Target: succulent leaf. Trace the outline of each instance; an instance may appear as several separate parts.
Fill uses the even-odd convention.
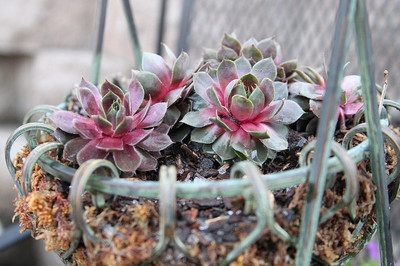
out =
[[[264,95],[265,105],[267,105],[271,103],[274,100],[275,96],[275,88],[274,84],[272,80],[268,78],[266,78],[262,80],[260,85],[259,86],[260,89]]]
[[[232,159],[236,157],[236,155],[230,144],[230,142],[231,134],[228,132],[226,132],[223,134],[213,143],[212,148],[217,155],[224,161]]]
[[[191,133],[191,141],[199,143],[208,144],[210,144],[214,142],[218,137],[224,133],[224,130],[220,127],[216,125],[213,124],[208,126],[200,128],[195,128]]]
[[[85,139],[92,139],[100,137],[102,135],[101,131],[100,131],[92,120],[84,119],[74,119],[72,122],[73,126],[80,135]]]
[[[154,73],[143,71],[136,73],[136,77],[142,86],[144,90],[145,94],[145,96],[150,95],[152,99],[156,99],[161,96],[164,96],[163,88],[161,80]]]
[[[252,46],[244,47],[242,51],[242,52],[245,57],[251,60],[251,59],[255,61],[256,62],[261,61],[259,60],[263,59],[263,56],[259,49],[254,45],[250,45]]]
[[[183,118],[181,121],[182,122],[196,128],[200,127],[204,127],[213,123],[208,119],[211,117],[215,116],[215,109],[213,108],[202,108],[198,111],[195,111],[187,113]]]
[[[106,137],[101,139],[100,139],[99,143],[96,146],[96,148],[109,152],[112,151],[118,151],[123,150],[123,140],[119,138]]]
[[[249,61],[245,58],[244,57],[240,57],[234,61],[236,66],[238,76],[241,77],[248,73],[250,73],[251,69],[251,65]]]
[[[189,65],[189,57],[187,53],[183,52],[181,54],[176,61],[173,68],[171,84],[179,84],[187,75],[186,71],[187,72]]]
[[[136,171],[139,166],[140,166],[142,162],[142,158],[137,151],[133,146],[126,145],[123,150],[113,152],[113,158],[117,167],[122,171],[125,172],[132,172]]]
[[[295,102],[290,100],[284,100],[286,101],[282,101],[283,105],[277,113],[272,118],[273,122],[287,125],[293,123],[299,119],[304,113],[304,112],[300,106]]]
[[[171,72],[168,66],[162,57],[156,54],[150,53],[143,53],[142,64],[142,69],[146,72],[150,72],[154,74],[154,76],[156,76],[158,80],[166,86],[170,84],[171,76]],[[142,83],[142,81],[146,82],[145,81],[144,79],[140,79],[141,82],[144,88],[149,88]],[[155,81],[150,81],[153,82]]]
[[[234,37],[231,35],[225,33],[221,42],[221,44],[225,46],[230,48],[235,51],[237,55],[239,55],[241,50],[241,45],[239,41]]]
[[[238,77],[235,63],[233,61],[227,60],[223,60],[221,64],[219,66],[217,70],[217,74],[220,86],[223,88],[225,88],[233,79],[237,79]]]
[[[78,133],[74,126],[73,125],[73,120],[88,120],[88,118],[86,118],[75,113],[61,110],[62,111],[57,111],[51,114],[48,118],[62,130],[68,133],[72,134],[76,134]]]
[[[93,139],[88,142],[77,154],[76,159],[78,164],[82,164],[82,163],[91,159],[103,159],[107,157],[108,153],[108,152],[105,151],[97,148],[97,146],[100,141],[100,139]]]
[[[245,97],[240,95],[234,95],[232,98],[231,112],[235,119],[239,121],[245,121],[250,118],[250,117],[253,113],[254,106],[252,102],[253,101],[251,101]]]
[[[77,95],[78,98],[81,103],[83,108],[89,116],[93,115],[97,115],[99,111],[99,107],[95,96],[92,91],[88,88],[84,87],[80,88],[78,88]]]
[[[251,71],[251,73],[257,77],[257,79],[262,81],[263,79],[268,78],[271,80],[275,80],[277,73],[276,67],[272,59],[273,58],[269,58],[261,60],[254,65]]]

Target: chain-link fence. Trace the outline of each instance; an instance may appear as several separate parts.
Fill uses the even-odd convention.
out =
[[[259,40],[268,37],[274,36],[281,45],[284,60],[297,58],[300,66],[311,66],[315,68],[322,67],[324,60],[329,64],[331,42],[333,35],[335,16],[339,1],[297,0],[278,1],[274,0],[248,0],[244,1],[236,0],[198,0],[193,2],[190,16],[190,29],[187,39],[187,45],[192,58],[201,58],[202,47],[217,48],[222,37],[223,33],[235,33],[241,42],[253,37]],[[396,72],[400,67],[400,62],[397,58],[400,54],[400,36],[398,32],[400,28],[400,19],[397,15],[400,11],[400,1],[386,0],[367,0],[374,48],[374,56],[376,79],[377,83],[382,84],[383,72],[386,68],[389,72],[389,95],[393,98],[400,100],[400,91],[397,90],[397,86],[400,82],[400,77]],[[348,55],[348,61],[347,74],[358,74],[358,67],[353,38]]]

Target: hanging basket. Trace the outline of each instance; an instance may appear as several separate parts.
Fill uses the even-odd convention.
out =
[[[36,238],[45,240],[47,250],[55,250],[66,263],[75,263],[79,265],[108,264],[129,265],[143,263],[178,265],[200,264],[207,265],[237,263],[246,265],[286,263],[291,265],[294,261],[301,217],[307,194],[307,177],[310,171],[310,162],[316,142],[312,140],[301,149],[298,168],[286,170],[290,158],[299,148],[287,152],[288,157],[281,161],[275,160],[277,172],[263,175],[255,164],[248,162],[240,162],[227,169],[226,165],[216,169],[200,166],[193,182],[177,182],[191,165],[203,155],[182,145],[180,163],[175,166],[160,166],[159,181],[142,181],[131,178],[121,178],[115,166],[108,160],[89,160],[77,169],[71,168],[57,158],[63,145],[54,141],[51,135],[56,129],[44,122],[29,122],[16,130],[7,143],[6,156],[10,171],[20,186],[21,194],[16,203],[16,213],[19,217],[22,230],[31,229]],[[343,263],[363,249],[376,231],[375,190],[369,171],[368,149],[369,141],[365,136],[365,124],[361,123],[343,134],[339,133],[336,138],[341,144],[334,142],[332,146],[333,156],[328,163],[329,180],[324,195],[313,258],[314,263],[335,264]],[[398,131],[382,126],[382,133],[387,142],[386,151],[389,191],[391,201],[396,197],[399,185],[399,169],[397,165],[400,154]],[[14,140],[25,133],[28,143],[25,150],[18,154],[14,164],[10,162],[10,151]],[[26,115],[26,121],[39,112],[50,114],[57,107],[39,106]],[[207,170],[213,177],[199,179]],[[399,106],[393,102],[385,101],[386,105]],[[291,146],[295,148],[299,141],[294,140]],[[226,170],[230,171],[230,179],[226,179]]]
[[[381,253],[388,262],[393,261],[388,223],[388,204],[397,198],[400,183],[399,168],[400,145],[399,131],[390,126],[386,107],[400,108],[398,103],[385,99],[382,91],[379,112],[371,67],[366,11],[361,1],[341,1],[328,80],[309,67],[303,74],[292,60],[281,63],[275,41],[270,39],[242,48],[237,40],[228,34],[224,36],[220,50],[206,53],[207,61],[198,67],[193,76],[185,76],[182,70],[189,60],[184,52],[177,58],[167,49],[175,65],[166,72],[160,71],[166,64],[156,55],[143,55],[144,72],[134,71],[131,83],[122,89],[108,82],[102,85],[99,92],[96,86],[83,80],[77,90],[58,106],[39,106],[27,113],[23,124],[8,139],[5,153],[7,165],[19,194],[15,204],[22,231],[30,229],[36,239],[44,239],[47,250],[55,251],[67,265],[267,265],[344,264],[361,251],[379,228]],[[350,28],[355,19],[363,89],[364,105],[342,92],[342,106],[338,107],[341,75]],[[69,145],[72,136],[63,133],[80,134],[72,139],[83,148],[93,139],[98,138],[95,158],[102,157],[109,159],[92,159],[76,154],[75,146]],[[296,87],[288,95],[287,84],[297,77],[319,89],[305,93]],[[293,124],[301,115],[308,128],[318,125],[318,136],[301,134]],[[11,160],[11,149],[16,138],[25,135],[28,144]],[[228,142],[232,147],[221,146],[222,139],[241,130],[244,141]],[[326,89],[324,106],[320,95],[314,96],[322,85]],[[309,105],[305,115],[299,104],[308,97]],[[176,92],[163,91],[167,78]],[[210,115],[204,119],[198,114],[207,102],[210,108],[202,112]],[[335,129],[337,112],[341,120],[341,129]],[[275,53],[265,48],[266,55],[260,52],[267,43]],[[160,74],[163,85],[158,86],[156,74]],[[218,137],[210,136],[211,129],[218,133]],[[175,108],[181,104],[186,114]],[[253,118],[253,125],[243,125]],[[157,119],[157,112],[166,116]],[[170,138],[179,140],[172,144]],[[235,79],[227,79],[233,73]],[[126,144],[130,153],[126,156]],[[256,150],[246,150],[250,146]]]

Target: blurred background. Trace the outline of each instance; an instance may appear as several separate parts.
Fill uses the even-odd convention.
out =
[[[83,77],[89,80],[93,56],[95,33],[95,18],[97,1],[63,0],[58,1],[46,0],[27,1],[21,0],[6,1],[0,0],[0,156],[4,158],[3,152],[6,139],[21,122],[24,114],[33,107],[40,104],[57,104],[63,101],[64,95]],[[259,40],[273,35],[281,45],[284,60],[297,58],[300,66],[322,67],[323,61],[329,62],[331,44],[334,22],[338,1],[298,0],[277,1],[273,0],[218,0],[130,0],[142,51],[161,53],[159,42],[166,43],[176,54],[183,50],[188,51],[191,57],[192,67],[200,58],[204,47],[216,49],[224,33],[235,33],[241,42],[253,37]],[[400,91],[396,88],[400,82],[400,76],[396,72],[400,67],[400,37],[398,33],[400,29],[400,1],[384,0],[367,0],[373,42],[376,83],[382,84],[383,70],[389,70],[389,84],[388,93],[392,99],[400,100]],[[107,11],[100,82],[118,73],[129,76],[130,69],[137,68],[121,1],[109,1]],[[45,251],[42,241],[27,239],[0,253],[0,265],[62,265],[54,253]],[[10,226],[13,213],[12,202],[16,195],[3,158],[0,167],[0,233]],[[358,74],[353,38],[349,52],[347,74]],[[399,254],[400,224],[393,223],[393,235],[395,242],[395,254]],[[392,211],[393,221],[400,218],[400,202],[393,203]],[[399,122],[399,115],[393,112],[394,119]]]

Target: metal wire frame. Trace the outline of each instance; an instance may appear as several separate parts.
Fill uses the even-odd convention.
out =
[[[342,163],[344,159],[339,159],[341,152],[337,152],[336,157],[328,159],[331,149],[331,141],[333,134],[334,117],[338,102],[338,82],[342,74],[341,70],[349,41],[350,27],[356,24],[357,45],[362,75],[363,89],[366,108],[366,129],[369,139],[348,151],[348,154],[355,163],[363,159],[368,151],[371,156],[374,181],[378,188],[377,197],[378,226],[380,235],[381,256],[383,265],[392,265],[393,261],[388,214],[387,180],[383,168],[383,143],[381,131],[376,125],[380,124],[377,108],[373,78],[373,69],[370,57],[371,53],[370,40],[366,10],[362,0],[341,0],[338,11],[336,30],[328,80],[326,96],[330,99],[324,107],[321,121],[319,125],[315,156],[311,166],[307,166],[285,172],[245,179],[230,180],[208,183],[208,182],[192,184],[188,183],[179,183],[174,186],[176,190],[175,197],[209,198],[219,196],[231,196],[253,192],[254,182],[263,183],[270,189],[277,189],[309,182],[311,188],[308,194],[308,202],[303,215],[301,231],[297,244],[297,248],[296,261],[296,265],[306,265],[310,263],[317,224],[327,217],[319,217],[319,209],[325,187],[327,173],[341,171],[345,168]],[[118,180],[96,174],[88,173],[86,179],[72,178],[80,171],[61,164],[44,155],[45,151],[62,145],[57,143],[52,146],[38,146],[37,135],[42,131],[53,132],[54,128],[42,123],[29,123],[18,128],[8,141],[6,147],[6,162],[13,179],[15,179],[15,168],[10,159],[11,146],[17,137],[27,132],[31,132],[27,139],[34,155],[28,160],[32,163],[37,162],[48,173],[69,182],[75,179],[76,187],[81,191],[85,188],[101,198],[101,193],[108,193],[127,196],[138,196],[164,199],[160,194],[160,182],[131,182],[124,180]],[[31,167],[27,166],[24,170],[23,189],[17,181],[16,185],[22,195],[30,189],[29,183]],[[101,45],[98,44],[93,68],[94,78],[100,67],[101,51]],[[393,141],[389,141],[395,148],[397,158],[399,149],[398,139],[393,140],[393,136],[386,134],[384,128],[383,133]],[[105,13],[99,17],[98,36],[103,36],[99,33],[104,30]],[[81,230],[85,227],[78,222],[82,217],[74,214],[74,219]],[[225,264],[233,259],[238,249],[220,264]],[[40,111],[52,112],[55,108],[46,108],[40,107]],[[90,236],[92,232],[86,230],[84,235],[95,242]],[[105,10],[106,0],[102,0],[103,8],[101,12]],[[28,122],[33,113],[31,112],[24,121]],[[348,199],[345,204],[350,204],[353,199]],[[97,42],[103,42],[102,38],[98,37]],[[165,227],[161,227],[160,232],[165,231]],[[71,255],[72,249],[66,253]],[[75,193],[76,199],[80,194]],[[81,234],[77,233],[77,240]],[[252,244],[250,240],[246,245]],[[39,112],[37,108],[34,113]],[[71,189],[76,192],[78,189]],[[273,225],[273,221],[268,224]],[[397,174],[395,178],[399,179]],[[78,209],[76,205],[74,210]]]
[[[372,49],[367,10],[363,0],[341,0],[338,9],[336,27],[333,42],[332,54],[329,69],[325,99],[317,132],[317,142],[315,154],[316,158],[313,162],[309,180],[310,186],[305,207],[303,212],[296,258],[296,265],[308,265],[311,261],[313,247],[319,219],[319,213],[328,171],[327,160],[330,153],[335,126],[335,119],[340,95],[339,82],[342,78],[345,59],[350,39],[351,27],[355,26],[357,51],[361,73],[363,94],[366,108],[366,116],[368,136],[371,142],[369,149],[371,154],[371,160],[374,182],[377,187],[377,209],[380,255],[383,265],[392,265],[394,260],[390,229],[389,205],[387,191],[387,181],[385,177],[383,143],[381,131],[376,125],[380,125],[374,78],[374,72],[372,60]]]
[[[272,190],[279,189],[307,182],[307,178],[311,171],[310,165],[306,165],[308,154],[315,144],[311,144],[304,149],[300,159],[304,165],[298,169],[267,175],[260,175],[258,168],[248,162],[239,163],[232,168],[232,180],[225,180],[216,182],[178,183],[172,182],[170,178],[176,179],[176,171],[164,168],[160,171],[160,179],[164,179],[164,175],[168,174],[168,181],[163,183],[154,181],[136,182],[120,179],[112,179],[97,170],[100,168],[109,167],[116,177],[116,168],[109,162],[104,166],[104,160],[92,160],[82,165],[78,170],[64,165],[53,160],[44,153],[49,150],[55,149],[63,145],[59,143],[45,143],[38,145],[39,133],[44,132],[52,133],[56,129],[43,123],[34,122],[20,126],[8,140],[6,146],[6,158],[10,158],[10,153],[12,145],[17,138],[22,135],[27,136],[30,147],[32,151],[28,157],[29,165],[23,167],[23,191],[29,191],[30,185],[31,166],[37,163],[49,174],[58,177],[67,182],[72,182],[70,198],[73,211],[72,217],[78,229],[75,235],[75,240],[68,251],[63,254],[64,260],[71,254],[79,242],[81,236],[94,243],[100,241],[86,225],[79,203],[82,192],[86,190],[93,194],[94,202],[101,208],[105,203],[102,199],[102,193],[127,196],[158,198],[163,210],[164,222],[160,221],[160,234],[161,238],[157,248],[149,261],[155,260],[170,241],[184,253],[190,260],[195,261],[190,255],[174,232],[174,205],[162,203],[169,198],[212,198],[218,196],[232,196],[243,194],[248,201],[256,194],[258,223],[251,236],[229,254],[227,258],[221,261],[221,265],[225,265],[241,254],[244,248],[254,242],[267,225],[280,238],[292,244],[297,243],[296,239],[290,240],[285,232],[274,221],[269,204],[268,188]],[[354,166],[349,168],[349,162],[357,163],[368,155],[369,139],[346,152],[336,147],[336,156],[328,160],[329,172],[334,173],[344,170],[346,174],[347,197],[323,215],[320,219],[320,223],[342,207],[347,206],[351,208],[354,199],[349,195],[355,196],[357,190],[354,186],[355,182]],[[400,141],[387,126],[382,126],[385,137],[394,148],[397,158],[400,158]],[[360,124],[356,129],[348,132],[344,139],[344,148],[351,148],[349,144],[356,133],[362,132],[360,128],[365,129],[365,124]],[[56,109],[50,106],[47,110],[40,106],[37,110],[33,109],[26,117],[31,117],[33,113],[42,112],[48,114]],[[15,170],[9,159],[8,162],[10,171],[15,177]],[[398,174],[389,177],[388,183],[398,179]],[[233,179],[240,177],[243,172],[248,178],[244,179]],[[369,239],[366,235],[365,242]]]

